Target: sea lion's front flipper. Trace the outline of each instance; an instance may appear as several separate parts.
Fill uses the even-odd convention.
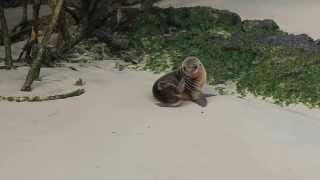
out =
[[[177,86],[177,89],[179,93],[182,93],[185,89],[185,79],[182,77],[180,81]]]
[[[201,106],[202,107],[206,107],[208,103],[206,97],[203,95],[199,96],[197,99],[193,99],[192,101],[197,104]]]

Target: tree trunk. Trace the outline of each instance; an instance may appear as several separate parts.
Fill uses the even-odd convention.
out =
[[[143,11],[147,11],[151,9],[154,3],[154,0],[142,0],[141,7],[141,8]]]
[[[56,45],[57,48],[59,49],[65,46],[68,46],[67,42],[68,44],[69,40],[70,42],[71,36],[68,30],[66,22],[65,3],[64,3],[60,13],[60,17],[59,17],[57,26],[58,28],[58,41]]]
[[[10,68],[11,70],[13,63],[12,59],[11,40],[7,24],[6,19],[4,12],[3,2],[0,2],[0,19],[1,27],[3,35],[3,39],[5,48],[5,64],[9,70]]]
[[[22,20],[21,22],[24,23],[28,21],[28,0],[24,0],[22,6],[23,9]]]
[[[39,25],[39,13],[41,5],[41,0],[33,0],[33,14],[32,27],[33,25],[32,34],[32,40],[35,40],[37,43],[38,39]]]
[[[89,37],[92,32],[98,27],[103,24],[108,15],[106,15],[112,12],[112,3],[116,0],[89,0],[91,1],[85,0],[81,0],[80,15],[80,39]]]
[[[41,66],[43,59],[44,54],[47,48],[48,43],[50,39],[52,33],[58,21],[60,13],[64,0],[50,0],[56,5],[53,12],[50,23],[39,46],[38,52],[36,58],[34,59],[23,86],[21,89],[21,91],[31,91],[31,86],[35,78],[40,71]]]
[[[90,16],[90,12],[89,8],[90,6],[90,2],[86,1],[87,0],[82,0],[81,2],[80,13],[81,17],[82,15],[80,22],[80,37],[85,37],[88,33],[89,20]]]

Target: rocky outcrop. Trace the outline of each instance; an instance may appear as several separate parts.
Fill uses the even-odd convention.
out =
[[[274,20],[244,20],[242,23],[242,32],[238,32],[234,34],[233,38],[233,42],[242,41],[246,43],[246,44],[251,43],[268,44],[266,45],[277,46],[300,49],[309,52],[320,52],[319,41],[316,41],[306,34],[300,34],[296,35],[281,31],[279,27]]]
[[[298,35],[290,34],[281,34],[277,35],[274,35],[263,38],[263,42],[268,43],[272,45],[279,46],[285,46],[293,48],[302,49],[306,51],[316,52],[320,52],[320,48],[319,44],[315,41],[309,36],[305,34]]]
[[[259,30],[272,31],[279,31],[279,27],[276,23],[275,21],[268,19],[264,20],[244,20],[242,23],[242,29],[244,32],[261,31]]]

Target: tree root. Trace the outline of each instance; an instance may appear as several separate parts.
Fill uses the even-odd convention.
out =
[[[30,97],[27,96],[23,97],[18,97],[10,96],[8,97],[0,96],[0,101],[18,102],[38,102],[49,101],[53,100],[64,99],[79,96],[85,93],[85,89],[78,89],[76,90],[68,93],[62,94],[49,96],[43,97],[38,96]]]

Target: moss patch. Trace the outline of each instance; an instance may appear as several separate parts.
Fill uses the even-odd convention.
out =
[[[301,102],[311,106],[320,106],[320,55],[316,45],[310,44],[306,45],[299,43],[299,39],[290,41],[291,36],[284,32],[280,31],[277,25],[269,20],[264,22],[254,21],[252,25],[247,20],[243,23],[238,15],[234,13],[205,7],[192,7],[194,8],[162,9],[155,9],[148,13],[140,13],[133,18],[130,32],[126,32],[130,40],[130,48],[144,52],[146,63],[145,68],[157,72],[171,70],[177,67],[186,56],[196,56],[200,58],[207,69],[209,82],[211,84],[220,84],[230,80],[237,82],[238,91],[244,95],[248,92],[253,93],[254,95],[274,98],[276,103],[285,104],[289,104]],[[270,44],[270,42],[277,42],[277,37],[284,37],[288,43],[279,45]],[[302,42],[312,43],[307,40]],[[300,46],[308,48],[301,49]],[[309,52],[308,47],[312,47]]]

